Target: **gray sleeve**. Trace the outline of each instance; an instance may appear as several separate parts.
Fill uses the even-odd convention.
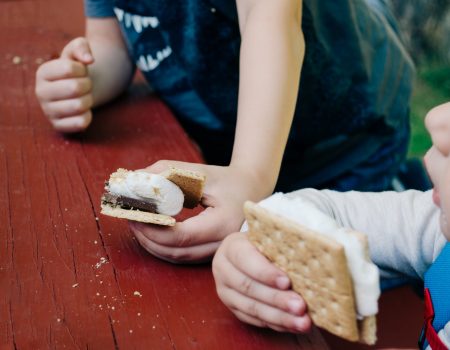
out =
[[[351,228],[366,234],[368,238],[371,257],[373,261],[380,269],[381,278],[390,278],[407,277],[415,279],[423,279],[424,273],[442,249],[446,241],[439,228],[439,209],[433,204],[431,191],[425,192],[416,191],[371,193],[367,192],[338,192],[326,190],[321,191],[310,189],[304,189],[287,194],[288,198],[299,196],[311,202],[319,209],[337,220],[340,225]]]
[[[115,16],[113,8],[113,0],[84,0],[84,8],[86,17],[102,18],[107,17],[113,17]]]

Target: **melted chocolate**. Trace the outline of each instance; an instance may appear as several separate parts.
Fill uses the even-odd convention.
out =
[[[102,203],[110,205],[114,207],[120,207],[124,209],[137,209],[148,212],[153,213],[157,213],[157,207],[154,202],[144,201],[123,196],[120,196],[109,193],[104,193],[102,197]]]

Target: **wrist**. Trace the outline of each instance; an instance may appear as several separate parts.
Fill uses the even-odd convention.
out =
[[[247,163],[242,163],[232,160],[229,165],[229,168],[240,178],[244,178],[247,186],[246,190],[249,192],[249,200],[258,201],[272,194],[274,190],[278,177],[279,169],[273,169],[273,167],[263,168],[265,167],[260,167],[260,168],[252,166]]]

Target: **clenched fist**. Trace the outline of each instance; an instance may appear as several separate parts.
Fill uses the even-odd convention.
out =
[[[93,104],[93,100],[91,92],[92,88],[92,81],[88,74],[87,66],[93,63],[94,59],[87,39],[80,37],[69,42],[63,49],[60,57],[42,64],[37,70],[35,91],[43,111],[57,131],[69,133],[82,131],[86,129],[91,122],[92,118],[91,108]]]

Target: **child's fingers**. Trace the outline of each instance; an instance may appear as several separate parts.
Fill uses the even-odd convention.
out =
[[[188,247],[168,247],[157,243],[149,239],[140,231],[133,228],[132,223],[130,223],[130,227],[141,246],[153,255],[164,260],[175,263],[200,262],[208,261],[217,249],[220,243],[221,242],[211,242],[199,245]]]
[[[279,332],[289,332],[289,330],[283,327],[271,324],[268,324],[256,318],[239,311],[240,310],[233,310],[234,315],[240,320],[248,324],[259,327],[264,327],[264,328],[268,327],[275,330]]]
[[[47,102],[71,99],[73,98],[80,97],[87,94],[91,91],[92,87],[92,83],[90,78],[86,77],[80,78],[75,78],[59,80],[51,82],[43,81],[36,89],[36,94],[41,102]]]
[[[52,119],[51,122],[53,125],[54,129],[60,132],[67,133],[79,132],[85,130],[92,121],[92,115],[91,111],[90,111],[78,116],[73,116],[65,118],[57,119]]]
[[[213,272],[216,282],[218,293],[223,301],[222,292],[228,289],[234,290],[250,298],[297,316],[303,316],[306,312],[306,305],[304,301],[298,294],[291,290],[285,291],[265,285],[245,275],[229,262],[223,252],[222,246],[214,257],[213,264]],[[243,264],[249,262],[244,259]]]
[[[139,222],[129,224],[133,230],[138,230],[150,240],[161,245],[175,248],[196,246],[208,243],[222,240],[225,232],[233,232],[233,228],[229,228],[221,222],[227,217],[227,211],[214,208],[208,208],[199,214],[182,222],[178,222],[172,227],[162,227],[140,223]],[[232,219],[224,221],[228,224],[232,222]]]
[[[237,311],[245,314],[249,316],[260,320],[265,324],[284,328],[292,332],[299,332],[304,333],[309,331],[311,327],[311,320],[309,316],[305,314],[304,316],[295,316],[272,306],[265,304],[241,294],[231,289],[228,289],[222,293],[227,294],[224,298],[230,301],[227,305],[233,312]]]
[[[257,250],[255,246],[248,241],[246,234],[240,233],[242,234],[236,234],[236,238],[232,237],[227,237],[226,240],[236,239],[239,243],[233,242],[234,249],[227,249],[228,258],[233,265],[240,269],[243,274],[266,285],[267,285],[281,289],[288,289],[290,286],[290,281],[286,274],[269,261]],[[240,263],[243,261],[247,262],[244,264]]]
[[[85,113],[90,110],[93,104],[92,94],[88,94],[78,98],[49,102],[42,104],[42,108],[45,114],[51,119],[56,119],[74,116],[80,115]]]
[[[275,324],[264,322],[256,318],[239,311],[240,310],[234,310],[233,312],[236,317],[240,320],[246,323],[259,327],[270,328],[276,331],[286,333],[286,332],[297,333],[306,333],[310,330],[305,331],[301,331],[289,329]]]
[[[73,40],[66,45],[63,50],[61,54],[61,58],[66,58],[80,62],[87,65],[93,63],[94,59],[92,53],[89,43],[87,39],[83,37],[80,37]]]
[[[71,78],[79,78],[87,76],[87,71],[86,66],[82,63],[67,59],[57,59],[45,63],[41,65],[38,69],[36,73],[36,80],[38,84],[41,80],[47,81],[52,81]]]

